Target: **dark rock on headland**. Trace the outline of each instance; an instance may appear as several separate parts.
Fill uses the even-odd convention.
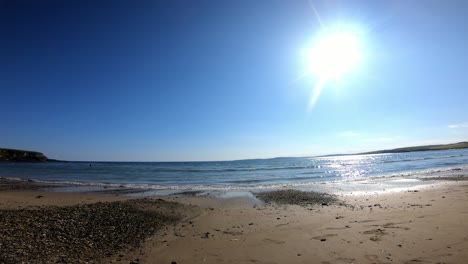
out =
[[[0,162],[67,162],[62,160],[50,159],[42,153],[41,152],[24,150],[12,149],[4,148],[0,148]]]
[[[44,154],[39,152],[22,150],[12,149],[0,148],[0,161],[19,162],[45,162],[49,160]]]

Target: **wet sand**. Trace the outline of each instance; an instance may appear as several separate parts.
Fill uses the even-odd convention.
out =
[[[438,181],[433,186],[403,192],[338,196],[341,202],[311,205],[265,204],[258,200],[246,197],[234,198],[226,198],[198,197],[193,195],[160,197],[164,200],[181,204],[182,208],[190,208],[190,214],[186,214],[180,221],[164,226],[153,235],[145,239],[137,249],[117,251],[98,262],[135,263],[321,263],[465,263],[468,256],[468,182],[464,180],[450,181]],[[119,201],[131,199],[123,196],[109,195],[79,194],[31,191],[0,191],[0,209],[22,209],[34,206],[62,206],[87,203]],[[176,212],[189,212],[184,209]]]
[[[468,254],[468,182],[457,182],[421,190],[387,194],[373,194],[340,197],[347,205],[312,206],[280,205],[254,205],[251,200],[235,199],[221,201],[209,199],[179,198],[182,203],[195,203],[204,209],[202,214],[189,224],[178,224],[172,232],[146,245],[142,259],[146,263],[229,263],[432,263],[466,263]]]

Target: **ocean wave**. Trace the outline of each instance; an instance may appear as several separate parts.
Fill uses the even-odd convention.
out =
[[[227,183],[239,185],[256,183],[260,183],[265,182],[263,183],[272,182],[278,182],[291,181],[310,180],[320,178],[322,178],[322,176],[313,176],[315,177],[307,176],[294,176],[292,177],[271,178],[255,179],[245,179],[233,180],[225,181],[222,183]]]
[[[256,190],[267,189],[290,188],[302,188],[320,185],[347,183],[374,180],[382,180],[398,178],[405,178],[432,177],[437,173],[444,173],[456,170],[460,170],[464,172],[468,172],[468,166],[429,169],[427,170],[411,171],[371,176],[342,178],[338,180],[310,181],[302,182],[290,182],[286,183],[282,182],[268,183],[253,185],[249,185],[247,180],[246,182],[239,181],[235,184],[212,184],[204,184],[168,185],[145,183],[119,183],[97,182],[71,181],[47,180],[12,177],[1,177],[4,179],[15,181],[27,181],[45,184],[51,184],[82,187],[93,186],[107,188],[124,188],[141,189],[146,191],[155,190],[199,190],[203,191],[222,190]],[[265,180],[254,179],[249,182],[254,183],[268,182]],[[290,180],[295,178],[297,179],[302,177],[294,177],[290,178],[284,178]],[[310,179],[321,178],[319,177],[310,177]],[[278,179],[273,179],[277,181]]]
[[[179,169],[161,168],[153,169],[150,171],[155,172],[173,172],[194,173],[205,173],[228,172],[237,172],[260,171],[264,171],[287,170],[291,170],[310,169],[319,168],[322,166],[318,165],[310,165],[306,166],[287,166],[283,167],[251,168],[233,168],[211,169]]]

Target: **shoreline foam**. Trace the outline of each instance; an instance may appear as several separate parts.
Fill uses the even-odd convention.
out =
[[[154,195],[173,195],[179,193],[190,191],[196,191],[202,194],[211,193],[212,195],[220,192],[222,197],[227,192],[260,192],[273,190],[290,189],[323,192],[338,194],[347,194],[373,192],[395,192],[402,191],[413,188],[423,188],[432,184],[436,184],[439,178],[452,178],[457,175],[464,175],[468,174],[468,166],[440,169],[433,169],[398,173],[371,177],[364,177],[352,179],[327,181],[318,181],[299,183],[279,183],[267,185],[249,186],[201,185],[191,185],[193,186],[182,185],[168,186],[162,185],[123,183],[115,183],[68,181],[57,181],[37,179],[12,177],[0,177],[0,180],[22,183],[26,183],[31,186],[38,185],[36,186],[47,185],[48,191],[69,192],[119,192],[143,196]]]
[[[71,186],[95,186],[101,186],[105,188],[118,188],[122,185],[126,188],[161,190],[233,190],[285,188],[318,188],[322,184],[352,184],[372,178],[389,179],[393,177],[410,177],[438,173],[456,168],[468,169],[468,149],[428,153],[416,153],[316,158],[287,158],[268,160],[238,161],[227,162],[177,163],[77,163],[26,164],[14,163],[0,164],[0,176],[11,176],[24,178],[31,177],[35,180],[53,184],[61,184],[65,183]]]

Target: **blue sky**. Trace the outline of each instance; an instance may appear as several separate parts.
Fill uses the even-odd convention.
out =
[[[72,160],[156,161],[179,160],[221,160],[348,153],[396,147],[468,140],[468,25],[465,16],[468,12],[468,2],[462,1],[292,1],[0,1],[1,42],[0,57],[0,103],[3,109],[0,125],[0,146],[41,151],[52,158]],[[313,109],[308,109],[311,92],[318,80],[315,76],[300,77],[305,68],[300,53],[322,29],[314,12],[314,7],[325,26],[348,25],[362,30],[362,61],[338,82],[327,83]]]

